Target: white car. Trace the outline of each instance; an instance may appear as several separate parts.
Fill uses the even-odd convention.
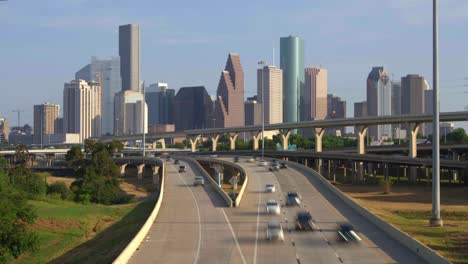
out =
[[[194,186],[198,186],[199,185],[204,186],[205,183],[203,177],[201,176],[195,176],[194,185]]]
[[[268,222],[266,231],[267,239],[270,240],[277,240],[284,241],[284,235],[283,230],[281,224],[277,221],[271,221],[269,222]]]
[[[268,214],[271,214],[280,215],[280,207],[279,203],[275,200],[271,199],[272,200],[268,200],[266,204],[266,210]]]
[[[259,161],[259,165],[262,166],[267,166],[268,164],[268,162],[264,160],[260,160],[262,161]]]
[[[265,192],[269,193],[273,193],[277,190],[276,189],[274,184],[266,184],[265,188]]]

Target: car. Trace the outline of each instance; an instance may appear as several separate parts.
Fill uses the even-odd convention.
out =
[[[283,163],[280,163],[280,169],[284,169],[289,167],[288,166],[285,162],[281,162]]]
[[[278,171],[279,169],[279,165],[273,165],[269,167],[269,171]]]
[[[254,163],[255,161],[256,160],[252,157],[251,157],[246,160],[250,163]]]
[[[286,196],[286,205],[289,206],[300,206],[301,204],[302,198],[298,193],[294,192],[288,192]]]
[[[296,230],[309,231],[313,231],[317,229],[315,224],[309,211],[301,211],[299,213],[298,211],[296,218],[296,222],[295,227],[296,225]]]
[[[264,160],[260,160],[258,164],[261,166],[267,166],[268,164],[268,162]]]
[[[194,186],[198,186],[199,185],[204,186],[205,182],[204,183],[204,178],[201,176],[195,176],[194,185]]]
[[[266,184],[265,188],[265,192],[272,193],[273,193],[277,190],[276,189],[274,184]]]
[[[268,200],[266,204],[266,210],[268,214],[271,214],[280,215],[280,206],[278,202],[276,200],[272,199],[270,200]]]
[[[284,241],[284,236],[283,229],[281,225],[278,221],[271,221],[267,223],[266,235],[268,240],[277,240]]]
[[[174,164],[180,164],[180,161],[176,159],[175,161],[174,159]]]
[[[234,157],[234,162],[239,162],[239,157],[237,156]]]
[[[210,155],[211,158],[218,158],[218,155],[214,154]]]
[[[179,166],[179,173],[182,173],[186,172],[186,167],[184,166]]]
[[[357,235],[357,234],[354,228],[351,224],[346,222],[347,223],[341,223],[339,224],[339,228],[337,232],[340,239],[345,242],[359,242],[363,240]]]

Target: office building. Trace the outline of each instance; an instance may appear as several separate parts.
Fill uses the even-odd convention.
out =
[[[9,142],[9,128],[8,123],[6,119],[2,117],[0,117],[0,144],[5,144]]]
[[[294,36],[289,36],[280,38],[280,67],[283,71],[283,122],[288,123],[301,121],[301,112],[303,100],[304,80],[304,41]]]
[[[122,81],[122,90],[127,90],[140,91],[140,26],[136,24],[120,25],[119,28],[119,45],[120,67],[120,74]]]
[[[368,116],[387,116],[392,114],[392,107],[391,103],[392,95],[392,88],[388,73],[386,67],[373,67],[367,78],[367,108]],[[380,125],[378,126],[373,126],[369,127],[368,131],[369,137],[375,140],[379,140],[383,138],[390,138],[392,134],[392,125]]]
[[[237,127],[245,125],[244,102],[244,74],[239,55],[234,53],[229,53],[226,65],[221,75],[217,90],[217,94],[215,108],[215,125],[220,128],[229,127]]]
[[[257,70],[257,95],[259,104],[264,103],[265,117],[265,124],[273,124],[282,123],[283,119],[283,83],[282,70],[277,68],[274,66],[265,66],[262,68]],[[265,97],[262,101],[262,86],[263,88],[263,93]]]
[[[155,83],[157,84],[152,84],[145,90],[145,94],[146,102],[148,106],[148,126],[158,125],[169,124],[174,124],[173,115],[173,105],[175,94],[175,89],[168,89],[167,83]]]
[[[367,115],[367,102],[365,101],[361,101],[363,102],[355,102],[354,105],[354,117],[366,117]]]
[[[58,126],[57,121],[59,114],[59,105],[48,103],[38,105],[34,105],[34,123],[33,127],[34,131],[34,144],[44,144],[45,137],[50,137],[50,135],[56,134],[58,130]]]
[[[426,95],[425,93],[429,88],[427,81],[423,77],[416,74],[409,74],[406,76],[401,78],[401,113],[406,115],[407,114],[422,114],[426,113],[425,99]],[[426,133],[425,124],[421,124],[419,131],[419,135],[420,134],[424,136]],[[408,129],[406,125],[404,126]]]
[[[92,137],[98,137],[102,135],[102,101],[100,84],[97,82],[81,80],[73,80],[70,82],[64,84],[63,99],[63,133],[75,133],[80,135],[79,139],[81,143],[86,139]]]
[[[114,114],[115,118],[114,123],[114,135],[129,135],[142,134],[144,130],[147,133],[147,119],[148,109],[146,104],[143,105],[144,99],[143,94],[137,91],[127,90],[120,92],[116,94],[114,101]],[[142,122],[145,120],[145,123]]]
[[[197,86],[195,87],[183,87],[179,89],[174,99],[174,114],[175,130],[179,131],[195,129],[202,129],[214,127],[216,121],[213,115],[213,102],[211,99],[204,86]]]
[[[337,119],[346,118],[346,101],[341,99],[341,97],[335,96],[332,94],[328,94],[327,97],[327,119]],[[326,129],[326,133],[338,136],[344,135],[346,133],[345,128],[346,127],[335,127],[337,128],[332,128]]]
[[[309,67],[304,69],[305,81],[304,93],[303,118],[304,121],[317,120],[321,120],[326,118],[328,109],[327,106],[327,92],[328,72],[326,69],[313,67]]]
[[[120,57],[102,58],[93,57],[91,59],[91,63],[79,70],[75,75],[75,79],[77,80],[81,79],[89,82],[92,81],[102,82],[101,86],[102,88],[102,131],[103,135],[109,135],[113,133],[114,113],[114,98],[116,93],[122,90],[122,81],[120,77]]]
[[[253,97],[249,97],[245,102],[245,126],[249,126],[260,125],[262,124],[262,104],[257,101],[257,97]]]

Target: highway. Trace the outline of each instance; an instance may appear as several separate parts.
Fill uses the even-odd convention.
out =
[[[195,173],[187,164],[181,163],[187,167],[187,173],[178,173],[178,165],[167,162],[164,198],[161,209],[154,224],[139,248],[130,259],[130,263],[244,263],[233,233],[224,211],[224,202],[208,183],[204,186],[193,186]]]

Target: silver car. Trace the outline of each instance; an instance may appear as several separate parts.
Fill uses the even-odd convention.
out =
[[[266,184],[265,188],[265,192],[269,193],[273,193],[277,190],[276,189],[274,184]]]
[[[267,166],[268,164],[268,162],[264,160],[260,160],[262,161],[259,161],[258,165],[259,163],[259,166]]]
[[[204,186],[204,180],[202,176],[196,176],[194,182],[194,186],[198,186],[199,185]]]
[[[266,210],[268,214],[271,214],[280,215],[280,207],[279,203],[275,200],[271,199],[272,200],[268,200],[266,204]]]
[[[281,224],[277,221],[271,221],[269,222],[268,222],[266,231],[267,239],[270,240],[277,240],[284,241],[284,235],[283,230]]]

